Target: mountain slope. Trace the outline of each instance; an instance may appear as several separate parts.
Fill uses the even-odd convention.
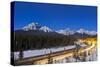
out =
[[[50,28],[46,26],[42,26],[37,23],[33,23],[35,22],[31,23],[23,27],[22,30],[26,31],[33,30],[38,30],[46,32],[52,32],[52,28],[51,30]]]
[[[63,29],[65,30],[60,30],[55,32],[66,35],[73,35],[77,34],[84,35],[89,35],[93,36],[97,34],[97,32],[93,31],[89,31],[84,29],[80,29],[76,31],[75,31],[68,29]]]

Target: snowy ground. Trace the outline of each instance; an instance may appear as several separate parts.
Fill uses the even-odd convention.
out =
[[[77,47],[74,45],[70,46],[63,47],[55,48],[45,49],[37,50],[28,50],[23,52],[24,56],[24,58],[35,56],[42,55],[50,53],[50,51],[55,52],[65,50],[67,50],[72,49]],[[93,61],[97,60],[97,50],[96,48],[92,55],[88,55],[86,58],[86,61]],[[62,60],[55,62],[57,63],[61,63],[72,62],[76,62],[76,59],[72,57],[67,59],[62,59]],[[15,60],[19,58],[19,52],[14,52],[14,58]],[[84,47],[88,45],[82,44],[79,46]],[[78,62],[81,62],[83,60],[78,60]]]
[[[85,56],[85,61],[96,61],[97,59],[97,47],[90,56],[89,54],[86,58]],[[69,63],[76,62],[76,59],[72,57],[69,58],[60,60],[55,63]],[[83,62],[81,59],[79,59],[81,60],[77,59],[77,62]]]
[[[97,49],[95,49],[92,54],[86,57],[87,61],[96,61],[97,59]]]
[[[75,45],[70,46],[63,47],[55,48],[45,49],[37,50],[28,50],[23,52],[24,54],[24,58],[35,56],[42,55],[50,53],[50,51],[55,52],[59,51],[72,49],[75,48]],[[19,58],[19,52],[14,52],[14,58],[15,60]]]

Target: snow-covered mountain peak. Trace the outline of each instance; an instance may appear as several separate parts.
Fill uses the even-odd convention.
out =
[[[82,28],[78,30],[74,31],[69,28],[65,28],[67,29],[62,29],[57,31],[53,31],[59,33],[59,34],[68,35],[74,35],[76,33],[85,34],[92,35],[96,35],[98,33],[95,31],[91,31],[83,29]],[[36,22],[33,22],[23,27],[22,30],[28,31],[31,30],[36,30],[46,32],[52,32],[53,30],[46,26],[42,26],[40,25]]]
[[[40,25],[36,22],[37,23],[33,22],[23,27],[22,29],[26,31],[31,30],[35,30],[39,29]]]
[[[37,22],[33,22],[27,25],[30,26],[35,26],[39,24]]]
[[[77,32],[82,34],[86,32],[87,30],[80,28],[82,29],[77,30],[76,32]]]
[[[75,32],[72,30],[69,29],[71,28],[67,28],[63,30],[59,30],[55,32],[66,35],[73,35]]]
[[[52,32],[52,29],[48,28],[50,27],[45,26],[41,26],[36,22],[37,23],[33,22],[23,27],[22,30],[28,31],[31,30],[36,30],[46,32]]]
[[[58,33],[66,35],[73,35],[75,33],[85,34],[92,35],[96,35],[98,33],[95,31],[91,31],[83,29],[82,28],[78,30],[74,31],[68,28],[66,29],[64,29],[56,31]]]
[[[76,32],[83,34],[84,33],[90,35],[96,35],[98,33],[95,31],[91,31],[83,29],[80,29]]]
[[[46,32],[52,32],[52,31],[49,27],[45,26],[41,27],[39,30]]]

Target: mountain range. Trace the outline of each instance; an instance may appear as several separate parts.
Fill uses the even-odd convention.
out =
[[[76,31],[70,30],[69,28],[61,30],[55,31],[50,28],[46,26],[39,25],[38,23],[32,23],[30,24],[29,24],[20,29],[14,31],[14,49],[11,50],[14,51],[19,51],[23,49],[23,50],[38,49],[50,48],[55,47],[59,47],[63,46],[74,45],[74,43],[77,39],[86,38],[93,37],[97,37],[97,33],[94,31],[90,31],[82,29],[80,29]]]
[[[95,31],[91,31],[83,29],[76,30],[76,31],[68,29],[70,28],[63,29],[56,31],[54,31],[50,28],[46,26],[42,26],[37,23],[33,22],[23,27],[22,30],[27,31],[34,30],[46,32],[54,32],[65,35],[70,35],[79,34],[83,35],[82,34],[90,35],[94,35],[93,36],[97,34],[97,32]]]

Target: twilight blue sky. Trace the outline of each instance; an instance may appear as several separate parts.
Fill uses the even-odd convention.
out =
[[[14,29],[19,29],[28,24],[33,22],[37,22],[41,25],[43,25],[47,26],[52,29],[55,30],[64,29],[69,28],[73,30],[77,30],[81,28],[89,30],[93,30],[97,31],[97,10],[96,6],[91,6],[93,7],[87,6],[81,6],[65,5],[45,4],[38,3],[24,2],[15,2],[14,9],[15,10],[14,13],[15,17],[14,15]]]

